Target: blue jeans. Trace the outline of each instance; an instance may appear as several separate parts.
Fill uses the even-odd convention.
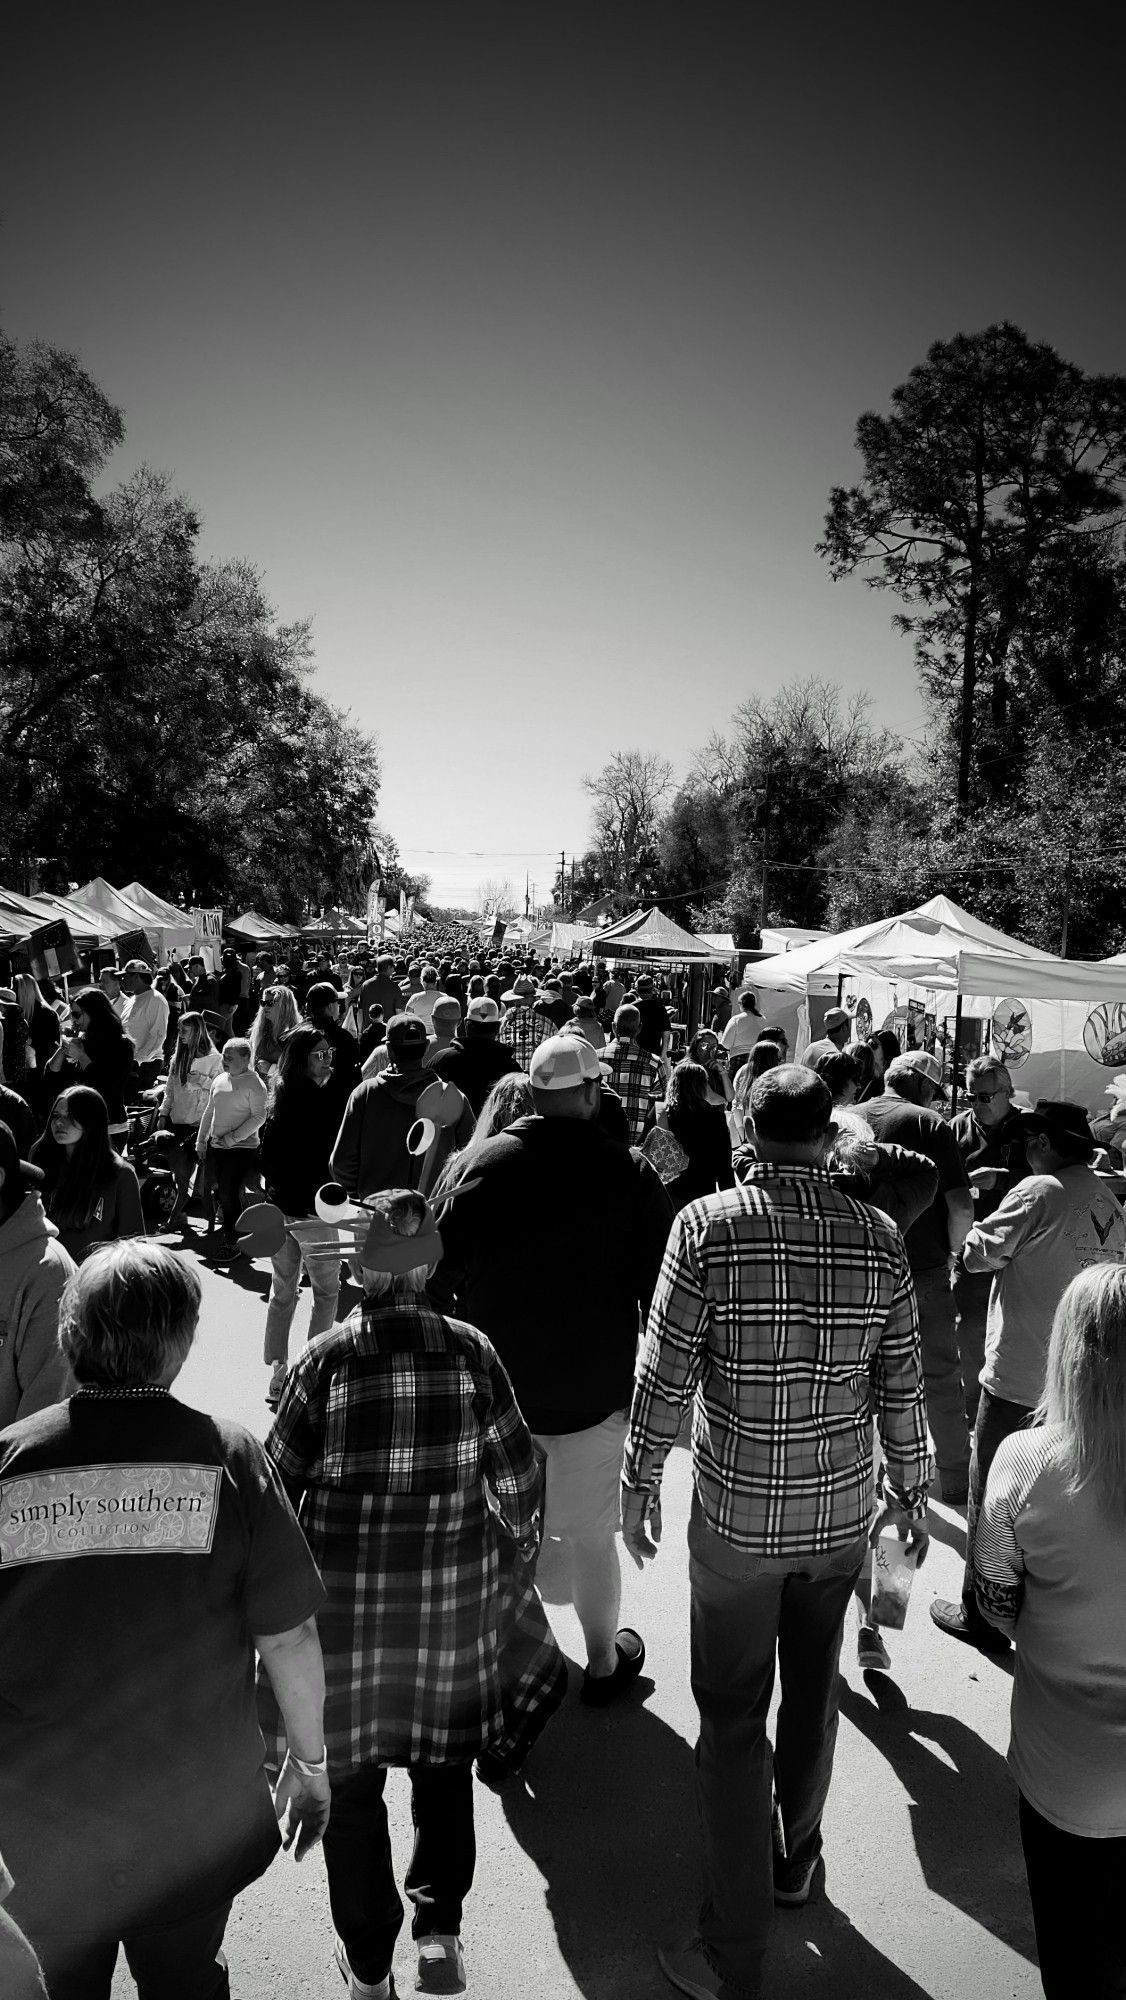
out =
[[[866,1536],[829,1555],[772,1559],[740,1554],[708,1527],[694,1499],[689,1530],[692,1689],[701,1717],[695,1763],[707,1882],[698,1927],[707,1958],[721,1978],[720,2000],[757,2000],[773,1920],[772,1791],[778,1797],[789,1859],[796,1865],[816,1860],[821,1851],[821,1822],[832,1771],[838,1720],[839,1657],[845,1616],[867,1548]],[[773,1759],[766,1728],[777,1663],[783,1689]]]
[[[977,1605],[973,1582],[973,1563],[977,1520],[984,1495],[989,1471],[999,1446],[1011,1434],[1029,1426],[1033,1413],[1031,1408],[1001,1399],[982,1387],[975,1424],[969,1479],[966,1544],[966,1563],[963,1582],[962,1602],[967,1624],[994,1637],[995,1631],[982,1616]]]
[[[309,1220],[287,1219],[287,1231],[282,1247],[272,1257],[272,1278],[266,1318],[264,1357],[267,1364],[288,1360],[289,1335],[295,1313],[302,1262],[308,1271],[313,1295],[312,1312],[308,1334],[310,1340],[334,1325],[340,1285],[341,1251],[337,1245],[329,1251],[308,1249],[301,1240],[303,1232],[322,1242],[327,1233],[323,1224]]]
[[[912,1273],[918,1306],[922,1360],[929,1429],[933,1439],[938,1470],[945,1487],[964,1487],[968,1476],[970,1442],[956,1323],[956,1304],[946,1263],[934,1269]]]
[[[385,1767],[366,1763],[334,1787],[331,1818],[323,1840],[332,1917],[357,1979],[376,1985],[388,1974],[404,1910],[397,1890],[384,1801]],[[434,1933],[459,1934],[463,1904],[472,1884],[475,1864],[472,1763],[410,1767],[414,1846],[404,1885],[414,1908],[412,1935],[416,1941]]]

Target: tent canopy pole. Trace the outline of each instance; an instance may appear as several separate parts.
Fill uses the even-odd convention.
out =
[[[951,1111],[953,1116],[958,1110],[958,1057],[962,1019],[962,995],[960,990],[957,995],[955,1018],[953,1060],[952,1058],[952,1092]]]

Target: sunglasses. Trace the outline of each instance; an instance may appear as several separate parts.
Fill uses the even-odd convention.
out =
[[[991,1091],[976,1091],[970,1093],[971,1101],[977,1103],[989,1103],[998,1095],[1004,1094],[1003,1090],[998,1089]]]

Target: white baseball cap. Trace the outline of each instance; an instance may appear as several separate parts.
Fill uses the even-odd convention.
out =
[[[497,1024],[501,1017],[500,1010],[495,1000],[481,995],[469,1001],[467,1012],[467,1021],[483,1024]]]
[[[588,1080],[602,1077],[602,1068],[592,1047],[586,1039],[571,1035],[562,1035],[545,1039],[532,1054],[529,1073],[534,1089],[545,1091],[576,1089]]]

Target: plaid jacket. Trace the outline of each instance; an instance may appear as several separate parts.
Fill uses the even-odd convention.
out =
[[[686,1405],[693,1403],[692,1444],[695,1491],[709,1526],[740,1550],[769,1558],[819,1554],[842,1548],[866,1531],[871,1513],[872,1417],[880,1430],[891,1494],[915,1518],[926,1513],[927,1431],[915,1294],[900,1233],[881,1212],[837,1191],[821,1169],[754,1163],[741,1187],[689,1204],[673,1225],[639,1358],[623,1474],[623,1484],[640,1492],[656,1488]]]
[[[511,1049],[522,1071],[528,1070],[533,1052],[545,1040],[557,1034],[558,1030],[550,1017],[530,1004],[513,1007],[506,1015],[499,1029],[498,1039],[500,1043]]]
[[[529,1603],[542,1625],[532,1671],[546,1691],[558,1681],[559,1659],[526,1567],[537,1541],[540,1475],[531,1440],[502,1364],[485,1336],[462,1322],[440,1317],[422,1300],[416,1305],[367,1306],[310,1343],[289,1373],[266,1449],[293,1498],[329,1598],[318,1620],[326,1673],[325,1731],[329,1767],[339,1777],[366,1761],[403,1764],[462,1761],[511,1734],[511,1718],[505,1715],[501,1649],[514,1617],[522,1620],[526,1642]],[[264,1687],[259,1700],[265,1728],[275,1723]]]
[[[664,1074],[660,1062],[655,1056],[635,1045],[614,1040],[610,1042],[600,1056],[600,1061],[609,1067],[609,1082],[622,1098],[630,1128],[630,1144],[640,1143],[651,1102],[662,1091]]]

